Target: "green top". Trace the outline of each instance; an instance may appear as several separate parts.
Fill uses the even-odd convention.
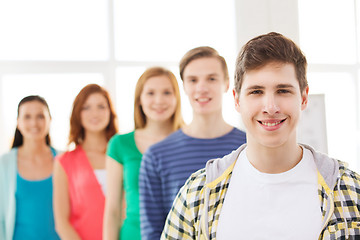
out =
[[[125,193],[126,203],[126,218],[123,224],[119,235],[121,240],[129,239],[134,240],[140,240],[140,225],[139,202],[139,171],[141,162],[142,154],[137,147],[135,142],[134,131],[129,133],[121,135],[117,134],[111,138],[108,144],[107,151],[107,155],[118,162],[123,165],[123,184]]]

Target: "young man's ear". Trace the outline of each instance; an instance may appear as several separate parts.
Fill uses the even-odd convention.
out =
[[[235,107],[236,111],[240,113],[240,108],[239,99],[239,95],[234,88],[232,91],[233,92]]]
[[[307,106],[308,102],[309,95],[308,97],[309,89],[309,87],[307,86],[304,90],[301,97],[302,97],[301,110],[305,110]]]

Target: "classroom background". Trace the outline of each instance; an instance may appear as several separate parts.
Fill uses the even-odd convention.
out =
[[[0,0],[0,154],[9,150],[16,124],[16,111],[18,102],[26,95],[35,94],[42,96],[48,101],[52,117],[51,134],[53,146],[66,151],[69,126],[69,118],[73,99],[82,87],[89,83],[97,83],[109,90],[116,107],[121,134],[133,130],[133,100],[135,84],[140,75],[147,67],[159,65],[171,69],[177,77],[182,91],[182,84],[179,76],[178,63],[183,54],[191,48],[208,45],[215,48],[226,59],[229,68],[231,85],[236,56],[243,44],[253,37],[275,30],[296,41],[307,56],[308,64],[308,79],[312,103],[307,114],[311,120],[300,124],[299,137],[302,142],[310,144],[336,158],[349,163],[350,167],[356,171],[360,171],[360,4],[354,0],[172,0]],[[244,130],[239,114],[234,109],[232,93],[229,89],[224,100],[224,117],[227,122]],[[189,123],[191,117],[191,109],[187,99],[181,91],[184,120]]]

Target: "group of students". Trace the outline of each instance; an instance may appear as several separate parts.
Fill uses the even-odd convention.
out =
[[[270,33],[256,37],[245,44],[238,56],[236,63],[234,96],[235,108],[240,114],[246,129],[246,133],[226,123],[222,115],[222,97],[229,87],[229,76],[225,60],[212,47],[199,47],[188,51],[180,61],[180,76],[193,111],[193,120],[186,126],[182,120],[179,88],[174,73],[161,67],[148,68],[140,77],[135,88],[134,114],[135,130],[126,134],[117,134],[117,118],[108,93],[105,89],[95,84],[86,85],[74,100],[70,123],[69,144],[75,144],[75,149],[61,154],[52,148],[49,134],[50,112],[45,100],[38,96],[28,96],[19,102],[17,124],[12,150],[0,158],[0,239],[123,239],[360,239],[360,176],[347,168],[345,163],[331,158],[314,150],[309,146],[296,143],[296,127],[302,111],[307,105],[309,89],[306,78],[306,58],[294,42],[278,33]]]

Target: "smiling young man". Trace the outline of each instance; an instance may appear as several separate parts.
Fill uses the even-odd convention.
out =
[[[140,212],[142,240],[150,239],[155,240],[159,239],[164,226],[166,217],[179,190],[184,184],[187,178],[194,172],[204,167],[208,159],[221,157],[231,152],[246,141],[245,133],[225,122],[222,113],[222,99],[229,86],[228,69],[224,58],[214,49],[210,47],[198,47],[187,52],[180,62],[180,75],[183,81],[184,90],[188,97],[193,111],[193,118],[190,124],[183,127],[162,141],[150,147],[143,157],[140,170],[139,182],[140,192]]]
[[[304,239],[360,239],[360,175],[346,168],[346,164],[316,151],[309,146],[296,143],[296,129],[301,113],[307,106],[309,88],[306,79],[306,58],[294,42],[278,33],[269,33],[250,40],[242,49],[237,60],[236,67],[234,97],[236,110],[240,113],[246,129],[247,143],[225,157],[208,161],[206,167],[193,174],[180,191],[167,218],[161,239]]]

